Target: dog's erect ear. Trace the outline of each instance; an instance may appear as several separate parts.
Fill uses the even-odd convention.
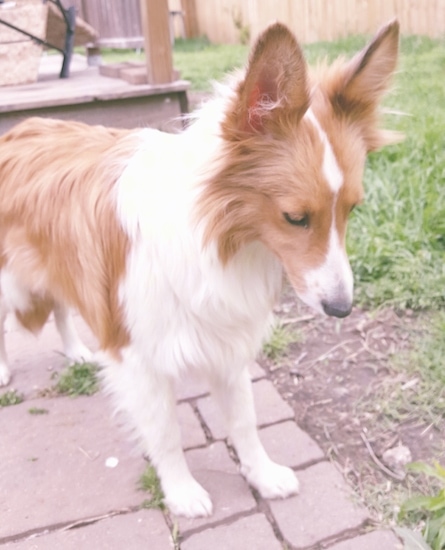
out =
[[[292,119],[298,121],[307,109],[309,104],[309,94],[307,88],[307,75],[306,64],[300,47],[291,31],[284,25],[276,23],[265,30],[258,39],[251,53],[245,77],[238,87],[236,104],[228,116],[226,128],[238,135],[268,132],[283,117],[296,117]]]
[[[375,116],[379,104],[384,94],[388,89],[397,64],[399,44],[399,24],[397,20],[393,20],[381,28],[369,44],[346,64],[339,80],[331,92],[331,101],[336,109],[353,120],[361,121],[371,129],[373,125],[371,121]],[[393,142],[400,141],[400,135],[395,133],[380,131],[367,139],[368,151]]]
[[[346,74],[344,94],[348,101],[355,103],[378,103],[389,86],[390,80],[397,64],[399,40],[399,24],[397,20],[393,21],[382,27],[370,43],[350,61]]]

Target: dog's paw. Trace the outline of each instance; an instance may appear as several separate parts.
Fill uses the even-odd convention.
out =
[[[80,364],[94,361],[94,354],[87,347],[82,344],[77,344],[71,347],[64,352],[68,360],[71,364],[76,363]]]
[[[0,387],[5,386],[10,382],[11,378],[11,373],[7,365],[5,364],[0,364]]]
[[[259,468],[252,469],[244,474],[250,484],[259,491],[262,497],[267,499],[282,498],[286,498],[299,492],[299,482],[293,470],[287,467],[279,465],[271,461]]]
[[[212,515],[212,503],[208,494],[199,483],[192,479],[178,485],[165,494],[165,503],[174,515],[183,516],[190,518],[205,517]]]

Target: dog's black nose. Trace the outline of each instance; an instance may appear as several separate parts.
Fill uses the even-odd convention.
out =
[[[339,318],[343,318],[347,316],[351,313],[352,308],[352,304],[349,302],[332,302],[322,301],[322,306],[325,313],[330,316],[334,316]]]

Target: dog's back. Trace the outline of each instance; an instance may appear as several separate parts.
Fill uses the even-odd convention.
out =
[[[124,267],[126,244],[123,233],[116,227],[111,189],[123,170],[120,162],[134,146],[127,131],[88,126],[78,123],[32,118],[19,125],[0,139],[0,207],[1,287],[3,307],[16,313],[17,318],[26,328],[37,330],[44,324],[55,302],[64,303],[79,309],[98,337],[102,344],[122,337],[102,322],[104,318],[112,316],[117,303],[113,303],[113,289]]]
[[[123,234],[116,227],[110,190],[122,171],[122,160],[134,146],[128,131],[109,129],[99,126],[93,128],[84,124],[31,117],[0,138],[0,385],[8,384],[11,375],[8,364],[3,333],[3,326],[7,313],[12,312],[23,327],[33,332],[39,332],[52,312],[62,338],[64,353],[72,361],[89,359],[91,354],[78,337],[70,316],[70,308],[77,309],[92,328],[101,346],[122,345],[126,337],[119,324],[111,321],[118,307],[115,290],[125,262],[126,244]]]

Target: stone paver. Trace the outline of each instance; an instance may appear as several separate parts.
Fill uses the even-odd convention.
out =
[[[178,381],[176,388],[176,394],[179,401],[193,399],[199,396],[209,393],[209,386],[204,380],[200,380],[193,375],[189,375],[183,380]]]
[[[232,516],[255,508],[256,503],[249,488],[243,477],[239,474],[237,466],[230,458],[226,447],[223,442],[217,442],[204,449],[191,450],[186,453],[187,460],[195,477],[210,494],[213,505],[213,514],[211,518],[199,518],[193,519],[177,518],[181,532],[203,526],[226,519]]]
[[[140,510],[140,511],[107,518],[92,524],[68,530],[61,530],[42,536],[14,543],[10,543],[0,547],[5,550],[141,550],[145,549],[156,550],[171,550],[170,537],[170,532],[160,512],[153,510]]]
[[[257,379],[265,377],[266,374],[264,370],[257,362],[253,362],[249,367],[250,374],[253,381],[257,380]]]
[[[294,421],[287,421],[258,430],[260,438],[271,459],[279,463],[292,467],[299,467],[306,463],[325,458],[323,452],[314,440],[296,425]]]
[[[209,393],[209,387],[206,382],[190,374],[185,379],[180,381],[177,385],[177,396],[180,401],[195,398]],[[265,370],[256,362],[249,365],[249,370],[252,380],[256,380],[265,377]]]
[[[403,550],[403,544],[398,539],[392,531],[375,531],[361,536],[338,543],[328,549],[331,550]]]
[[[181,428],[182,442],[183,448],[186,449],[206,445],[206,439],[205,434],[201,428],[200,422],[191,407],[189,403],[181,403],[177,406],[179,423]]]
[[[244,550],[281,550],[282,546],[275,537],[272,529],[265,516],[261,514],[258,514],[250,517],[241,519],[229,526],[222,526],[205,530],[191,537],[181,544],[181,550],[207,550],[211,549]]]
[[[49,322],[38,339],[10,328],[7,335],[7,346],[14,372],[13,386],[27,398],[22,404],[0,409],[0,550],[69,550],[73,549],[136,550],[198,550],[211,548],[215,550],[277,550],[283,547],[264,512],[268,513],[292,549],[318,550],[321,546],[334,550],[399,550],[397,537],[390,530],[363,534],[363,524],[368,512],[353,505],[347,485],[335,467],[327,462],[319,446],[295,424],[292,409],[280,396],[259,365],[253,364],[251,368],[260,436],[270,456],[278,462],[295,468],[301,484],[301,495],[282,501],[258,502],[239,471],[225,441],[226,433],[205,385],[191,379],[180,385],[178,411],[187,461],[195,477],[210,492],[215,512],[210,518],[191,519],[171,517],[169,525],[160,511],[138,509],[147,495],[139,490],[138,484],[146,463],[112,413],[110,400],[101,394],[73,399],[64,397],[39,398],[39,391],[53,384],[52,373],[64,367],[60,341],[53,322]],[[86,344],[95,350],[95,342],[85,325],[77,318],[76,323]],[[209,442],[193,407],[198,409],[215,440]],[[109,468],[105,462],[110,456],[118,459],[117,467]],[[45,409],[48,413],[36,415],[29,412],[30,408]],[[173,524],[176,543],[174,547],[170,530]],[[350,539],[334,543],[345,536]]]
[[[322,462],[299,472],[300,494],[288,499],[270,501],[271,510],[281,529],[284,536],[289,542],[297,547],[307,547],[343,531],[360,526],[368,516],[365,510],[357,507],[353,504],[350,491],[341,475],[331,463]]]
[[[286,419],[293,418],[294,414],[290,406],[282,399],[272,383],[268,380],[257,380],[253,385],[258,425],[271,424]],[[200,411],[214,438],[217,439],[222,439],[226,437],[227,433],[217,406],[214,400],[209,396],[198,400],[197,404]]]
[[[94,403],[89,397],[40,399],[5,408],[0,410],[0,449],[0,538],[50,525],[102,514],[132,506],[140,505],[145,496],[137,487],[138,481],[145,467],[144,461],[133,453],[133,447],[111,419],[110,409],[106,397],[94,396]],[[119,461],[116,467],[110,468],[105,464],[108,457],[115,457]],[[30,406],[49,411],[45,414],[29,414]]]

